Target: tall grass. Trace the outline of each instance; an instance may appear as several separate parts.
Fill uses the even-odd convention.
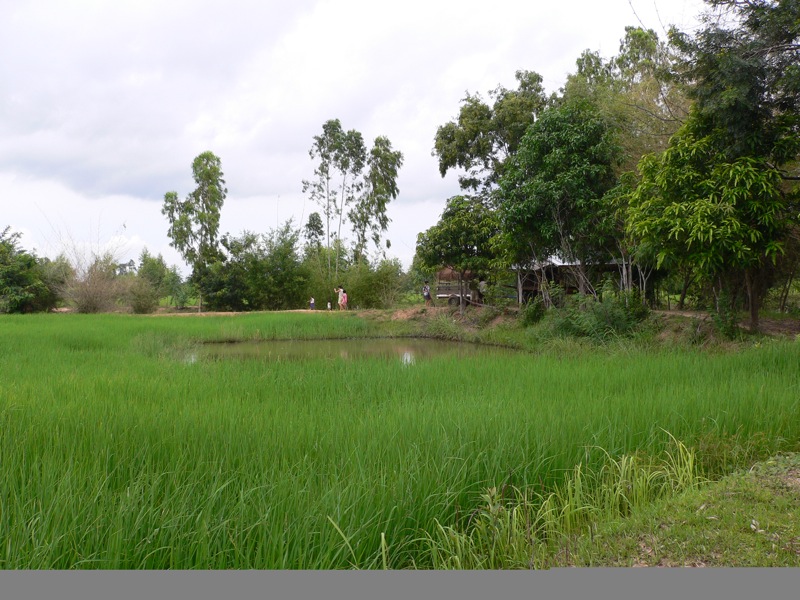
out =
[[[482,503],[475,511],[464,529],[438,524],[432,532],[426,532],[429,547],[428,560],[434,569],[480,569],[547,568],[554,550],[565,539],[583,530],[590,530],[598,522],[626,516],[634,509],[676,493],[696,488],[703,480],[696,467],[694,452],[672,437],[674,446],[659,458],[624,455],[617,460],[605,452],[605,462],[598,472],[587,471],[579,462],[567,477],[550,492],[543,493],[531,488],[489,489],[481,497]]]
[[[429,539],[436,530],[469,532],[491,489],[579,496],[575,472],[600,474],[616,461],[620,472],[639,473],[621,456],[642,454],[684,460],[668,433],[696,450],[698,467],[730,468],[711,440],[757,440],[760,451],[796,446],[800,436],[800,344],[770,344],[738,354],[713,355],[691,352],[517,356],[430,359],[411,366],[377,357],[354,361],[316,359],[305,362],[187,361],[188,346],[199,341],[366,336],[377,334],[376,326],[351,315],[261,315],[228,317],[156,317],[60,315],[0,318],[0,568],[225,569],[434,567]],[[624,489],[606,485],[607,503],[623,506]]]

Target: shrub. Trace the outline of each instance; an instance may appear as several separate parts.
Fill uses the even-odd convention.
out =
[[[541,298],[537,296],[524,304],[520,312],[521,323],[526,327],[530,327],[540,322],[546,313],[546,308]]]
[[[582,296],[568,298],[563,308],[556,311],[554,322],[555,329],[559,334],[591,338],[601,342],[616,336],[631,334],[639,323],[647,317],[649,310],[641,301],[639,294],[635,291],[627,293],[613,293],[607,288],[602,295],[603,300],[599,301],[592,296]]]
[[[154,312],[158,305],[159,299],[159,295],[156,289],[148,279],[140,276],[137,276],[131,280],[127,293],[128,301],[133,312],[137,314],[148,314]]]
[[[116,262],[110,254],[106,254],[94,258],[88,267],[83,270],[77,270],[73,278],[66,286],[66,297],[74,303],[78,313],[95,313],[111,311],[115,308],[119,293],[119,284],[116,273]]]

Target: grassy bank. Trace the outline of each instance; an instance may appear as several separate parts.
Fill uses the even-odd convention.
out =
[[[328,313],[187,317],[44,315],[0,318],[0,568],[398,568],[434,566],[429,536],[443,527],[465,532],[489,489],[556,490],[580,463],[587,472],[602,472],[608,458],[631,454],[662,456],[674,446],[669,433],[696,451],[702,475],[717,474],[782,449],[795,449],[800,438],[800,344],[774,343],[736,353],[712,354],[688,350],[559,353],[491,358],[432,358],[410,366],[376,357],[355,361],[314,359],[307,362],[191,361],[191,346],[199,341],[373,336],[385,332],[409,334],[415,326]]]

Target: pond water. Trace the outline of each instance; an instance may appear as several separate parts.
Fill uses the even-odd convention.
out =
[[[417,361],[436,356],[444,355],[458,357],[496,355],[504,353],[515,353],[513,350],[474,344],[415,338],[381,338],[375,339],[299,340],[289,340],[203,344],[189,360],[252,359],[281,361],[286,360],[327,359],[354,360],[366,357],[383,357],[389,360],[397,360],[405,364],[413,364]]]

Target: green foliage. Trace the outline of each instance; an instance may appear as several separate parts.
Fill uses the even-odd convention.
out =
[[[19,248],[18,243],[21,234],[11,232],[7,226],[0,234],[0,313],[21,313],[45,311],[54,307],[59,299],[55,286],[57,282],[51,280],[47,275],[52,272],[47,266],[48,261],[39,259],[33,254]]]
[[[321,247],[323,239],[325,235],[325,229],[320,216],[318,212],[312,212],[309,216],[307,223],[304,228],[304,236],[307,242],[307,251],[318,251]]]
[[[397,180],[398,172],[403,162],[402,152],[393,150],[390,140],[384,136],[378,136],[368,154],[362,134],[355,130],[344,131],[338,118],[324,122],[322,135],[314,136],[314,142],[309,152],[310,159],[318,161],[314,171],[314,180],[303,180],[303,191],[321,208],[325,223],[327,258],[327,280],[339,278],[340,262],[342,257],[341,246],[335,243],[342,240],[342,226],[347,218],[352,222],[355,238],[355,253],[359,259],[363,258],[369,237],[378,246],[381,235],[386,231],[389,221],[386,211],[389,202],[398,196]],[[318,235],[321,219],[313,224],[313,236]],[[331,231],[331,222],[339,220],[335,231]]]
[[[556,254],[566,261],[588,263],[596,256],[608,256],[606,248],[611,227],[611,215],[602,198],[616,183],[614,167],[619,151],[609,126],[592,104],[582,100],[564,104],[544,111],[538,120],[530,127],[500,182],[502,200],[500,206],[505,231],[514,235],[517,245],[532,248],[534,256],[547,257]]]
[[[133,312],[137,314],[148,314],[154,312],[158,306],[160,295],[149,279],[139,274],[138,274],[131,279],[130,284],[127,290],[127,298]]]
[[[437,129],[433,154],[438,157],[440,174],[444,177],[449,170],[458,168],[466,172],[459,179],[462,190],[476,192],[480,190],[484,193],[497,183],[498,178],[502,175],[505,161],[515,153],[526,130],[535,120],[547,103],[540,74],[528,71],[518,71],[515,75],[518,85],[515,91],[499,86],[488,95],[495,100],[490,107],[479,94],[467,94],[462,103],[457,120],[449,122]]]
[[[397,184],[398,173],[403,163],[403,156],[401,152],[393,150],[390,140],[384,136],[380,136],[375,139],[367,160],[366,191],[357,200],[348,216],[353,226],[355,237],[355,246],[354,253],[357,258],[363,258],[366,252],[368,237],[372,240],[376,247],[380,247],[381,237],[388,227],[389,221],[387,210],[388,204],[397,197],[399,190]]]
[[[154,257],[144,248],[140,254],[137,275],[145,279],[149,284],[152,289],[159,298],[169,293],[170,287],[174,286],[174,281],[171,280],[170,272],[162,255]]]
[[[541,298],[537,296],[524,304],[521,309],[520,314],[521,322],[525,327],[529,327],[540,322],[545,315],[547,310]]]
[[[400,297],[405,285],[405,278],[402,271],[402,266],[397,259],[388,260],[384,259],[374,264],[361,261],[354,263],[344,275],[344,286],[348,295],[348,303],[350,308],[375,308],[384,309],[393,307]]]
[[[658,266],[668,261],[693,264],[711,275],[726,270],[756,266],[767,260],[774,260],[782,251],[781,237],[787,215],[786,196],[782,193],[780,175],[764,162],[753,158],[740,158],[728,163],[715,152],[708,138],[698,139],[690,127],[685,127],[662,155],[645,157],[640,165],[642,180],[631,197],[628,224],[629,232],[645,244],[661,248],[656,254]]]
[[[703,27],[693,35],[671,31],[672,42],[682,52],[681,75],[692,84],[689,92],[695,101],[694,119],[697,123],[698,137],[711,137],[715,148],[726,162],[733,162],[744,156],[767,161],[779,168],[794,163],[791,170],[797,173],[797,161],[800,150],[800,93],[800,5],[795,1],[756,0],[745,2],[733,0],[709,0],[710,7]]]
[[[162,212],[167,217],[169,224],[168,235],[171,240],[171,244],[197,273],[193,274],[200,276],[207,265],[219,257],[218,238],[220,212],[227,194],[220,159],[209,150],[195,157],[192,166],[193,177],[197,187],[182,202],[175,191],[165,194]]]
[[[601,300],[590,295],[580,296],[567,296],[563,307],[550,311],[553,326],[557,334],[589,338],[599,342],[606,342],[618,336],[632,335],[639,323],[648,316],[649,310],[642,302],[638,292],[611,292],[607,289],[603,292]]]
[[[238,239],[226,234],[221,240],[226,252],[225,259],[211,264],[200,286],[208,306],[216,310],[246,311],[251,310],[283,310],[305,306],[308,276],[299,254],[299,232],[293,229],[290,221],[266,236],[261,236],[245,231]]]
[[[683,87],[676,84],[671,72],[674,57],[668,46],[660,40],[654,31],[630,26],[625,28],[625,36],[621,41],[618,55],[606,61],[596,52],[585,51],[577,61],[577,71],[567,77],[562,101],[569,102],[581,99],[590,101],[617,134],[616,139],[621,149],[621,172],[633,171],[642,155],[664,150],[669,138],[678,128],[688,109],[689,102]]]
[[[468,271],[476,273],[490,270],[492,258],[492,243],[499,230],[497,215],[481,199],[467,196],[455,196],[450,198],[437,224],[426,231],[418,234],[415,260],[420,268],[433,270],[443,267],[449,267],[461,273]]]

